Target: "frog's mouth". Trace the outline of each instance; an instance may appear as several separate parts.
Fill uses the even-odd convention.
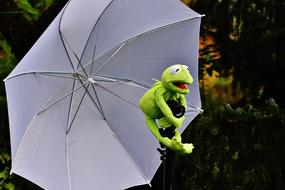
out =
[[[188,87],[186,83],[180,82],[174,82],[173,84],[180,89],[185,90],[183,89],[188,89]]]

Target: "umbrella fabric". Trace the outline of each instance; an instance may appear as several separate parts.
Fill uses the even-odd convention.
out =
[[[190,9],[177,0],[71,0],[59,14],[27,54],[5,80],[9,114],[12,160],[12,167],[11,171],[28,179],[46,189],[58,190],[73,189],[123,189],[131,186],[150,183],[160,163],[159,154],[156,150],[158,143],[146,127],[143,114],[138,107],[138,102],[141,97],[153,83],[153,79],[159,79],[162,72],[167,66],[179,63],[189,66],[194,82],[190,88],[191,94],[187,96],[188,105],[187,116],[181,131],[182,132],[193,118],[198,114],[201,106],[198,84],[198,45],[200,21],[201,16]]]

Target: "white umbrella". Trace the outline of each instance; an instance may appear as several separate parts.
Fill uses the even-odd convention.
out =
[[[189,107],[182,131],[199,112],[201,105],[198,84],[198,47],[200,16],[177,0],[71,0],[60,13],[27,54],[5,80],[8,104],[10,126],[12,157],[12,172],[22,176],[46,189],[59,190],[96,189],[101,190],[112,189],[122,189],[136,185],[149,184],[160,163],[160,156],[156,149],[159,145],[146,126],[143,114],[138,107],[138,102],[141,97],[152,84],[152,78],[159,79],[162,72],[167,66],[179,63],[188,65],[195,81],[190,88],[192,93],[187,96]]]

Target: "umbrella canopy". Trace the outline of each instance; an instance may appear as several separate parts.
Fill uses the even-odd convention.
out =
[[[179,63],[189,66],[194,82],[190,88],[191,94],[187,96],[188,105],[187,115],[181,132],[199,112],[201,105],[198,84],[198,45],[200,21],[201,16],[187,7],[177,0],[71,0],[64,8],[27,54],[5,80],[9,114],[12,157],[12,172],[22,176],[37,184],[45,189],[59,190],[74,189],[123,189],[131,186],[150,183],[150,182],[160,163],[160,156],[156,149],[159,145],[146,126],[143,115],[138,106],[139,99],[153,83],[152,78],[159,79],[162,72],[167,66]]]

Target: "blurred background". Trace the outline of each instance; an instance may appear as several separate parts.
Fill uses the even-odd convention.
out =
[[[285,23],[285,0],[182,0],[185,4],[197,12],[206,15],[202,20],[200,38],[200,56],[199,61],[200,81],[200,88],[204,112],[195,119],[183,134],[183,139],[190,141],[195,145],[194,151],[189,157],[176,157],[174,190],[206,190],[210,189],[225,190],[261,190],[266,189],[285,190],[285,83]],[[61,9],[67,1],[63,0],[0,0],[0,79],[3,80],[27,52]],[[4,83],[0,81],[0,190],[33,190],[41,188],[18,176],[9,174],[11,161],[10,150],[9,127]]]

